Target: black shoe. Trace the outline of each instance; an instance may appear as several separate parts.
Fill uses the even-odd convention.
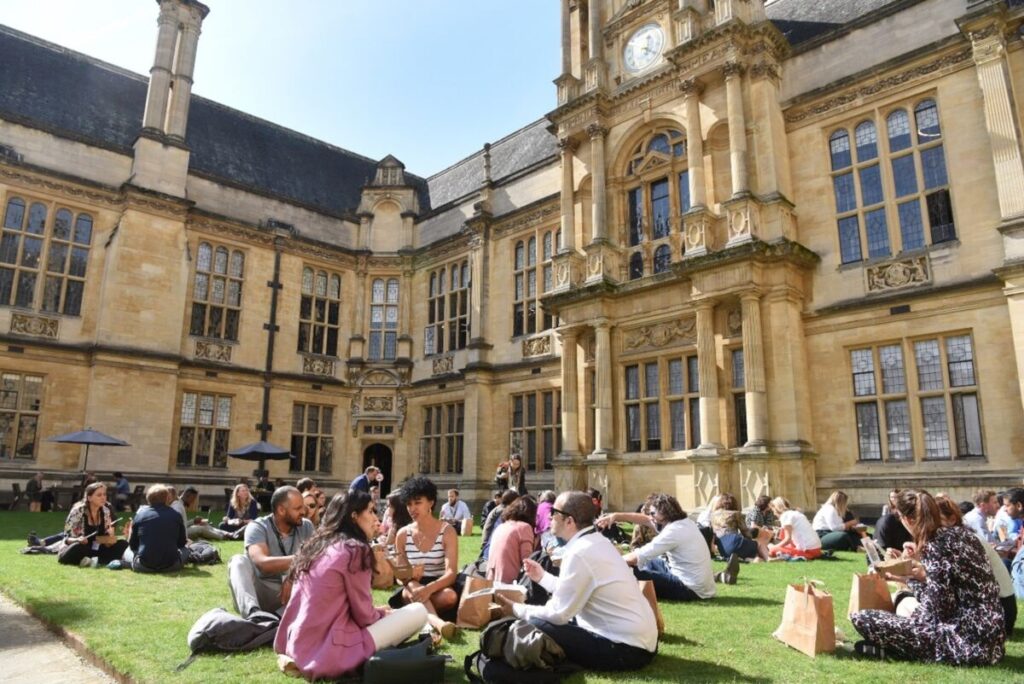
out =
[[[868,659],[882,660],[886,658],[886,653],[885,648],[865,640],[862,640],[855,643],[854,648],[854,652],[861,657]]]
[[[36,535],[35,531],[31,531],[28,535],[27,540],[27,546],[32,547],[43,546],[43,544],[39,537]]]

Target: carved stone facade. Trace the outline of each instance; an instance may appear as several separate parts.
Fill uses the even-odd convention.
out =
[[[931,278],[928,259],[925,255],[869,266],[865,269],[866,289],[868,293],[883,292],[898,289],[926,285],[931,283]]]
[[[232,346],[207,340],[195,340],[195,358],[226,363],[230,363],[232,354]]]
[[[51,339],[58,339],[59,335],[59,319],[19,313],[13,313],[10,322],[10,332],[15,334],[26,335]]]

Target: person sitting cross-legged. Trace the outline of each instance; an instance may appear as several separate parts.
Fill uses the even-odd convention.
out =
[[[658,532],[652,541],[622,558],[627,564],[636,567],[635,575],[639,580],[652,580],[658,599],[663,600],[692,601],[713,598],[716,594],[715,578],[712,568],[711,557],[703,536],[696,524],[682,509],[676,498],[666,494],[658,494],[648,498],[647,510],[642,513],[617,512],[604,515],[597,522],[598,527],[623,522],[652,526]],[[735,582],[739,560],[733,557],[730,561],[731,583]]]
[[[256,611],[278,612],[288,600],[288,589],[283,580],[302,544],[314,534],[313,524],[304,518],[305,507],[302,496],[295,487],[284,486],[276,489],[271,499],[272,512],[255,520],[245,528],[245,553],[233,556],[228,565],[229,585],[238,613],[246,618]]]
[[[240,483],[235,486],[224,517],[218,528],[226,532],[234,533],[245,527],[258,516],[259,509],[257,502],[252,496],[248,486]]]
[[[62,564],[97,567],[121,559],[128,546],[127,540],[117,539],[114,519],[107,498],[107,486],[100,482],[94,482],[85,488],[83,499],[72,506],[65,523],[65,535],[58,553],[58,562]]]
[[[142,506],[133,519],[129,539],[129,548],[124,554],[124,560],[135,572],[150,573],[174,572],[182,569],[188,560],[187,540],[184,522],[178,513],[167,505],[172,495],[165,485],[157,484],[149,487],[146,493],[147,506]]]
[[[778,559],[783,556],[800,557],[810,560],[819,557],[821,553],[821,540],[813,529],[811,523],[802,512],[792,509],[788,500],[782,497],[775,497],[769,505],[780,521],[779,543],[768,545],[770,559]]]
[[[552,594],[546,604],[538,606],[512,602],[499,594],[495,595],[503,614],[525,619],[552,638],[564,651],[568,661],[587,669],[611,671],[639,670],[651,662],[657,650],[658,634],[654,612],[642,594],[637,581],[613,544],[594,528],[595,506],[586,492],[561,493],[552,509],[551,531],[565,543],[559,577],[544,572],[539,564],[531,560],[524,561],[524,569],[531,580],[538,583]]]

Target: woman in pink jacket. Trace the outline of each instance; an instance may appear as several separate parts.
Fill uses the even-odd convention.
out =
[[[357,490],[336,496],[329,503],[319,530],[299,549],[289,573],[292,591],[274,641],[279,666],[286,674],[313,679],[337,679],[356,670],[377,651],[400,643],[423,629],[428,615],[422,603],[414,603],[394,611],[387,608],[375,608],[372,603],[371,580],[374,558],[368,542],[377,534],[379,524],[371,497],[368,493]]]

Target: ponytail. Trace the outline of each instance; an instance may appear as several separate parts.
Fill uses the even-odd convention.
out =
[[[942,526],[941,512],[935,499],[925,490],[906,489],[897,496],[897,509],[907,520],[910,524],[910,530],[919,555]]]

